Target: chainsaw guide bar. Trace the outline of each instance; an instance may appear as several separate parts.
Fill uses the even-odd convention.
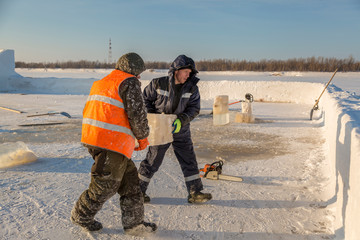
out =
[[[218,180],[222,180],[233,181],[242,182],[243,180],[243,178],[239,177],[226,175],[220,174],[219,175],[217,171],[209,171],[206,177],[207,179]]]
[[[200,175],[200,177],[214,180],[224,180],[231,181],[242,182],[243,180],[243,178],[235,176],[225,175],[222,174],[222,171],[223,161],[220,160],[211,164],[206,164],[203,169],[202,167],[200,170],[200,172],[204,172],[204,174],[202,175]]]

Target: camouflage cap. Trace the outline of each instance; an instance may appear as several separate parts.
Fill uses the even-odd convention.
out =
[[[124,55],[120,57],[116,64],[115,68],[119,70],[127,73],[132,74],[136,76],[140,74],[144,71],[146,70],[144,61],[143,60],[138,54],[132,52],[130,53],[124,54]]]

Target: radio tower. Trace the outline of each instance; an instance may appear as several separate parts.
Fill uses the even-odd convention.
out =
[[[111,64],[112,62],[112,52],[111,41],[111,37],[109,40],[109,44],[108,59],[108,63]]]

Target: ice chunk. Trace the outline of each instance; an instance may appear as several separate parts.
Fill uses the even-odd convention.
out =
[[[11,142],[0,144],[0,168],[5,168],[23,164],[35,161],[37,160],[37,156],[30,150],[29,149],[24,142]]]
[[[242,113],[243,113],[247,114],[252,115],[252,106],[251,102],[242,102]]]
[[[216,96],[213,106],[213,125],[225,125],[229,123],[229,114],[228,95],[218,95],[220,96]]]
[[[173,137],[172,132],[173,129],[172,124],[177,117],[176,115],[172,114],[158,114],[148,113],[147,115],[149,127],[150,127],[150,133],[148,139],[150,146],[155,145],[160,145],[168,143],[173,141]]]
[[[242,113],[236,113],[235,118],[235,122],[242,123],[254,123],[255,121],[255,119],[252,113],[252,106],[251,102],[249,102],[245,101],[247,102],[242,102]]]

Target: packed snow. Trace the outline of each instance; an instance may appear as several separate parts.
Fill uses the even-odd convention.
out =
[[[237,182],[203,179],[205,191],[213,193],[213,200],[203,205],[189,205],[186,200],[187,194],[183,177],[175,156],[170,148],[167,153],[162,166],[152,179],[147,193],[153,200],[145,206],[145,219],[158,224],[158,232],[145,239],[341,239],[357,231],[344,220],[352,216],[345,207],[358,199],[359,195],[349,191],[347,183],[353,181],[338,164],[338,155],[344,155],[346,159],[353,159],[352,154],[359,156],[359,118],[360,73],[337,73],[312,121],[308,120],[310,111],[332,73],[302,73],[284,72],[280,73],[230,72],[200,72],[201,113],[191,124],[194,145],[200,167],[218,160],[224,160],[223,174],[242,177],[245,181]],[[87,233],[71,223],[69,219],[73,204],[90,182],[90,170],[93,160],[84,147],[80,145],[82,110],[92,83],[108,74],[111,70],[89,70],[16,69],[0,80],[0,105],[23,113],[0,109],[0,151],[10,144],[20,144],[20,148],[35,155],[38,159],[27,164],[17,163],[10,167],[1,164],[9,160],[9,154],[0,155],[0,194],[1,239],[139,239],[134,237],[125,236],[122,229],[118,195],[110,199],[95,218],[103,223],[104,229],[96,233]],[[234,122],[235,114],[241,111],[241,104],[230,105],[230,123],[223,126],[213,126],[211,111],[215,96],[227,94],[231,102],[243,99],[248,92],[253,94],[255,101],[252,105],[255,123],[249,124]],[[148,70],[141,76],[143,88],[151,79],[166,74],[167,70]],[[138,167],[147,151],[134,152],[132,159]],[[337,123],[332,122],[340,113],[349,118]],[[29,117],[29,115],[51,113],[51,115]],[[335,124],[348,126],[344,131]],[[60,113],[67,112],[71,119]],[[356,191],[359,185],[353,185]]]

